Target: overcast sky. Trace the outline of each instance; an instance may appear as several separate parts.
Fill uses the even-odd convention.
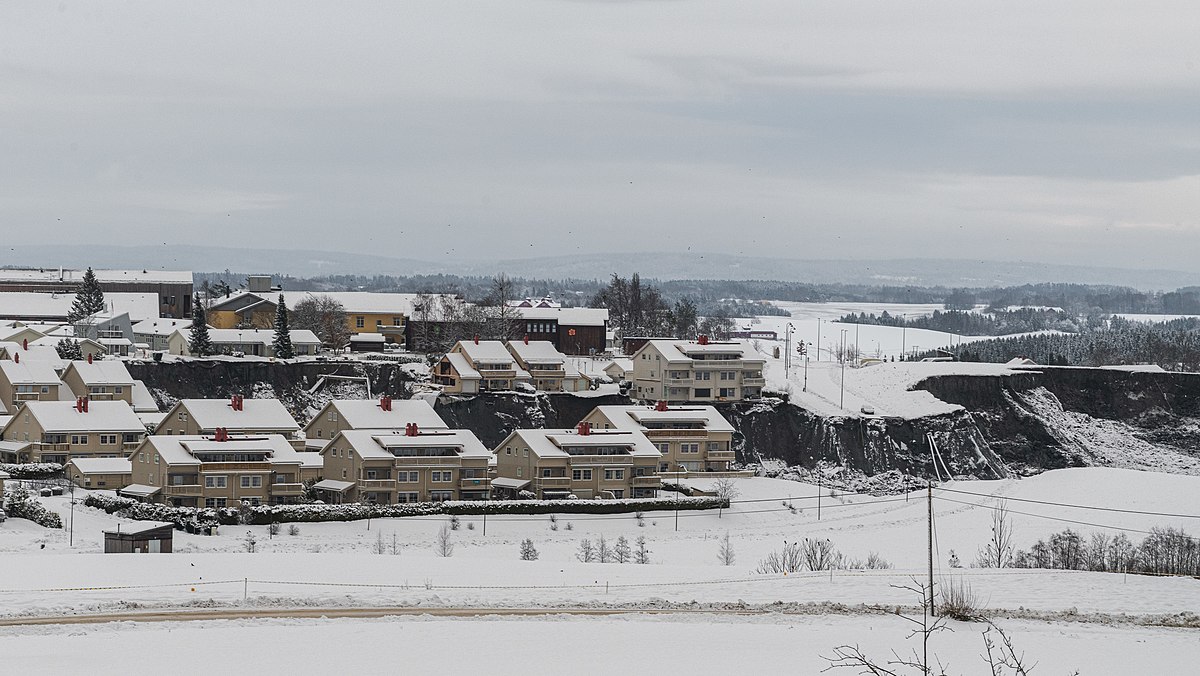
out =
[[[544,1],[89,3],[6,1],[0,5],[0,228],[5,244],[94,243],[183,243],[339,250],[428,259],[518,257],[561,253],[676,249],[799,258],[964,257],[1200,270],[1200,2],[1176,2],[750,1]]]

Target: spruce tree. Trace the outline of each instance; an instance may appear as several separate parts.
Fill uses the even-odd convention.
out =
[[[91,267],[85,271],[80,287],[77,291],[76,296],[67,316],[69,322],[74,323],[105,309],[104,294]]]
[[[295,351],[290,336],[288,312],[283,294],[280,294],[278,298],[274,327],[274,336],[273,345],[275,356],[281,359],[289,359],[295,357]]]
[[[213,354],[214,348],[210,339],[206,322],[206,313],[202,305],[193,298],[193,318],[189,343],[189,351],[193,356],[202,357]]]
[[[63,338],[56,344],[56,349],[58,354],[61,359],[70,360],[81,360],[84,358],[79,344],[77,341],[67,338]]]

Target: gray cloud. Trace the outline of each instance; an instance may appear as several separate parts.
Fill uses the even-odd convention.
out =
[[[1189,3],[1006,3],[994,5],[796,2],[517,2],[507,3],[354,3],[344,7],[287,3],[211,3],[200,6],[10,3],[0,7],[0,218],[12,244],[175,242],[314,247],[402,256],[479,258],[675,248],[805,258],[953,256],[1198,269],[1192,254],[1200,245],[1199,47],[1190,34],[1200,10]]]

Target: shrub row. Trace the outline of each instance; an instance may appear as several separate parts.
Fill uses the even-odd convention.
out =
[[[0,471],[7,473],[14,479],[44,479],[62,476],[64,466],[57,463],[26,463],[18,464],[0,463]]]
[[[358,503],[336,505],[326,504],[294,504],[222,509],[178,507],[138,502],[124,498],[116,498],[93,493],[84,500],[85,505],[102,509],[109,513],[121,512],[124,517],[131,519],[169,521],[182,528],[188,525],[203,527],[215,525],[287,523],[292,522],[323,522],[438,515],[575,514],[607,514],[665,510],[701,510],[728,507],[728,500],[713,497],[600,500],[506,501],[452,501],[436,503],[408,503],[389,505],[374,505]]]
[[[47,528],[61,529],[63,525],[61,517],[58,513],[47,510],[38,500],[34,499],[24,486],[18,484],[6,489],[6,499],[4,503],[4,509],[8,516],[16,518],[24,518]]]

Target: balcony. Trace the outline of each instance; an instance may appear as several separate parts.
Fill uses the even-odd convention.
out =
[[[570,487],[572,481],[570,477],[537,477],[535,480],[537,484],[540,488],[561,488],[565,489]]]
[[[694,382],[692,378],[663,378],[663,384],[669,387],[691,387]]]
[[[743,377],[742,382],[743,387],[764,387],[766,383],[765,378],[759,377]]]
[[[69,443],[56,443],[34,442],[31,445],[34,450],[39,450],[45,452],[69,452],[71,447]]]
[[[656,488],[661,487],[661,478],[658,476],[634,476],[632,479],[632,486],[637,487],[649,487]]]
[[[122,442],[122,451],[131,451],[135,450],[140,446],[142,442],[138,441],[139,442]]]
[[[473,489],[486,490],[490,485],[490,478],[484,477],[478,477],[474,478],[462,478],[459,483],[461,489]]]
[[[361,479],[357,481],[360,490],[377,491],[388,491],[396,489],[397,484],[395,479]]]
[[[734,451],[707,451],[707,459],[711,461],[735,461],[735,455]]]
[[[652,439],[679,438],[706,438],[708,435],[708,430],[680,429],[673,430],[671,429],[651,429],[643,431],[646,437]]]
[[[168,485],[163,487],[164,494],[169,496],[192,497],[202,497],[203,493],[203,486],[196,484],[190,485]]]
[[[110,401],[117,397],[114,393],[102,392],[88,392],[87,398],[93,401]]]
[[[275,483],[270,485],[270,491],[272,495],[281,496],[302,496],[305,492],[304,484],[300,483]]]
[[[40,393],[34,392],[17,392],[13,394],[13,402],[40,401]]]
[[[411,469],[415,467],[451,467],[456,468],[462,465],[459,458],[456,454],[455,456],[433,456],[429,457],[413,456],[397,457],[393,467],[400,470]]]
[[[265,473],[269,472],[271,468],[269,462],[203,462],[202,466],[206,472],[239,471],[256,471]]]

